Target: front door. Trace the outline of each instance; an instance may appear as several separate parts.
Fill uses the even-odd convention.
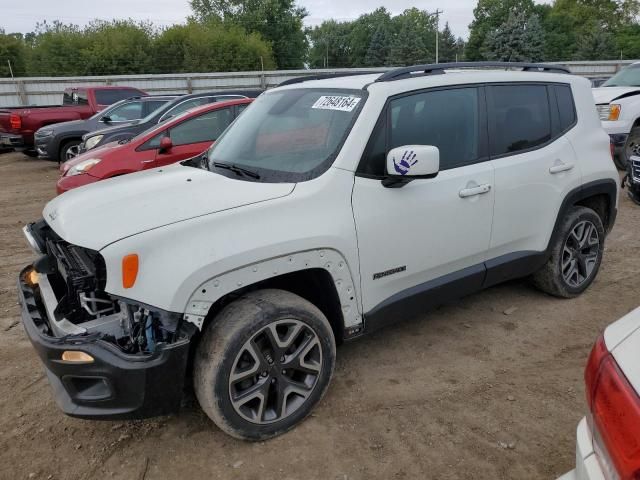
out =
[[[484,277],[484,265],[491,236],[494,202],[494,169],[486,154],[486,119],[480,90],[474,87],[424,91],[391,99],[373,134],[356,175],[352,199],[359,249],[365,322],[377,322],[381,316],[383,322],[399,320],[415,311],[425,310],[454,292],[455,296],[480,288]],[[385,188],[380,180],[385,174],[385,154],[392,148],[411,144],[434,145],[440,150],[440,172],[434,179],[417,179],[400,188]]]

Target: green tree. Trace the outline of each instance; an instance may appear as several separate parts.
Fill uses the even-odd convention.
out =
[[[153,68],[153,60],[150,54],[153,46],[154,32],[153,26],[149,23],[136,23],[131,20],[115,20],[110,22],[96,21],[89,24],[83,31],[85,46],[82,51],[85,73],[89,75],[100,75],[107,74],[111,75],[132,74],[143,72],[151,72]]]
[[[589,29],[583,30],[577,40],[575,53],[573,58],[576,60],[596,60],[611,59],[615,58],[616,53],[614,40],[612,35],[603,29],[595,22]]]
[[[387,64],[392,65],[408,65],[424,63],[435,60],[435,37],[436,33],[435,24],[435,19],[427,14],[427,13],[416,8],[412,8],[393,18],[395,34]]]
[[[374,35],[378,32],[378,40],[384,39],[387,42],[386,47],[387,53],[389,50],[389,43],[393,40],[394,30],[393,22],[390,14],[384,7],[380,7],[372,12],[362,15],[352,22],[349,43],[350,41],[350,65],[354,67],[360,67],[370,65],[367,59],[369,54]]]
[[[451,30],[448,21],[439,36],[439,58],[440,62],[455,62],[461,53],[459,49],[459,41],[462,39],[456,39]]]
[[[350,38],[353,22],[337,22],[334,20],[328,20],[317,26],[308,30],[308,37],[311,45],[309,50],[308,61],[311,68],[345,68],[351,66],[351,43]]]
[[[262,40],[259,34],[247,34],[241,27],[234,25],[223,25],[214,18],[202,23],[190,22],[185,25],[177,25],[169,28],[160,33],[155,43],[153,59],[158,73],[184,73],[195,72],[228,71],[259,70],[264,62],[264,69],[275,69],[275,64],[270,44]]]
[[[12,69],[14,76],[25,76],[26,72],[26,57],[27,53],[21,34],[5,34],[4,30],[0,29],[0,77],[10,77]],[[11,70],[9,67],[9,61],[11,65]]]
[[[87,47],[82,30],[76,25],[67,25],[55,20],[52,24],[45,22],[37,24],[32,48],[28,57],[27,66],[28,76],[70,76],[87,74],[83,52]]]
[[[635,59],[640,58],[640,25],[636,23],[624,26],[617,30],[615,37],[615,52],[621,59]]]
[[[273,52],[278,68],[284,69],[302,67],[306,58],[308,45],[303,26],[303,20],[308,14],[306,9],[297,6],[294,0],[190,0],[191,8],[197,21],[222,20],[225,25],[234,24],[241,27],[248,33],[259,33],[263,39],[271,43]]]
[[[485,60],[483,53],[483,49],[487,35],[491,32],[495,30],[506,22],[511,11],[515,11],[530,15],[534,9],[534,5],[533,0],[478,0],[478,4],[474,10],[474,19],[469,27],[470,31],[469,39],[466,45],[465,52],[466,59],[472,61]]]
[[[388,28],[380,24],[372,36],[371,41],[364,60],[365,66],[374,67],[384,66],[390,54],[390,46],[391,36]]]
[[[489,60],[517,62],[543,61],[544,51],[544,34],[538,17],[534,14],[514,10],[509,14],[507,21],[487,35],[482,50],[482,55]]]

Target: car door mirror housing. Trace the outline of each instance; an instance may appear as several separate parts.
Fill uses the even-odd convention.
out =
[[[160,144],[159,149],[160,147],[160,152],[162,153],[170,151],[173,145],[170,137],[165,136],[160,140]]]
[[[110,123],[111,121],[111,117],[107,115],[100,117],[100,121],[104,123]]]
[[[433,178],[438,175],[440,164],[440,155],[438,147],[425,145],[407,145],[391,149],[387,154],[386,165],[387,174],[383,182],[384,187],[399,187],[404,185],[415,179],[420,179]]]

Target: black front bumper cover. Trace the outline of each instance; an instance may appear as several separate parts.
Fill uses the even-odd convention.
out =
[[[53,389],[55,400],[65,414],[75,417],[93,419],[125,419],[144,418],[178,412],[181,403],[190,342],[187,337],[172,344],[159,344],[152,355],[126,355],[114,345],[102,340],[97,336],[73,336],[58,338],[46,335],[48,322],[37,287],[28,286],[23,275],[32,267],[28,267],[19,275],[18,290],[22,313],[22,322],[27,335],[44,364],[46,373]],[[71,363],[60,360],[65,350],[79,350],[94,357],[93,363]]]

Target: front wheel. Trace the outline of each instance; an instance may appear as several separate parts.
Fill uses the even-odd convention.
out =
[[[82,140],[70,140],[63,144],[60,150],[59,156],[60,162],[65,162],[72,159],[79,155],[79,148]]]
[[[260,290],[246,294],[224,308],[205,331],[196,352],[194,363],[194,389],[201,407],[220,429],[237,438],[252,440],[263,440],[284,433],[302,421],[321,399],[326,391],[334,369],[336,352],[333,332],[326,318],[318,308],[299,296],[283,290]]]
[[[605,233],[601,218],[595,211],[586,207],[576,206],[571,209],[563,220],[551,246],[551,256],[545,265],[537,272],[533,274],[533,282],[541,290],[552,295],[565,298],[575,297],[584,292],[595,279],[602,261],[604,250]]]

